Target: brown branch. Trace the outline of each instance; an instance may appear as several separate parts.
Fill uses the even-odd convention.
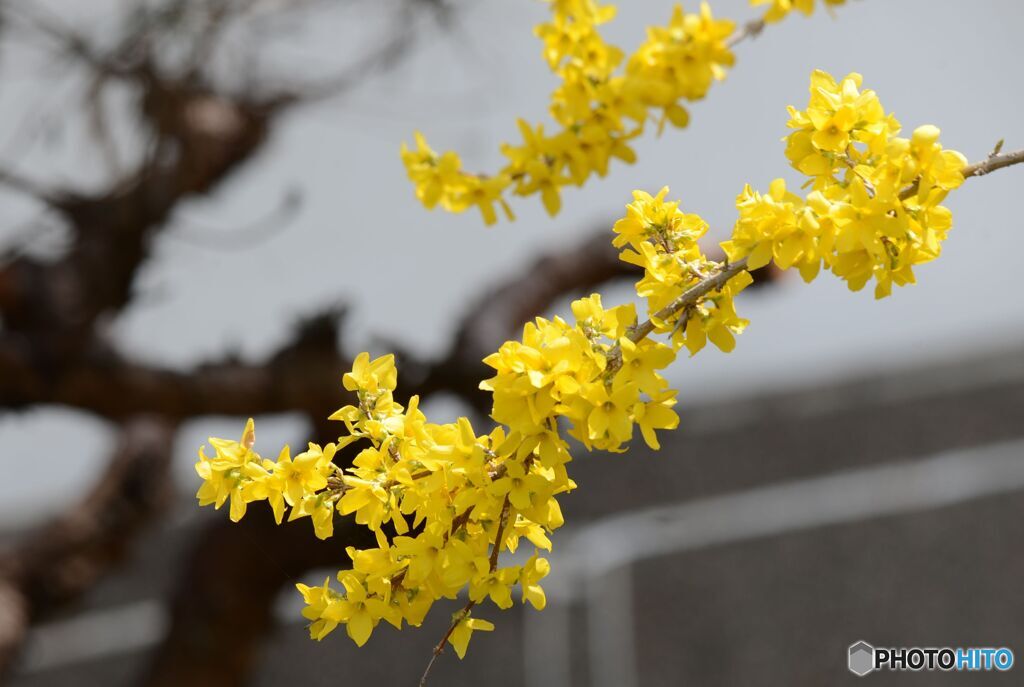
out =
[[[72,241],[67,254],[55,260],[43,261],[23,255],[0,268],[0,312],[5,328],[18,330],[42,342],[70,350],[87,340],[96,320],[103,314],[119,311],[130,301],[136,273],[148,257],[153,236],[169,219],[174,208],[187,197],[211,193],[264,145],[269,124],[269,113],[256,106],[225,100],[215,95],[180,91],[170,85],[154,83],[146,92],[140,106],[157,130],[162,148],[174,148],[174,155],[160,155],[143,163],[107,191],[87,196],[68,190],[48,193],[59,201],[52,204],[69,227]]]
[[[68,189],[41,189],[10,174],[0,175],[0,181],[47,201],[66,221],[72,241],[67,254],[55,260],[38,260],[23,255],[0,267],[0,314],[5,328],[32,334],[38,341],[46,337],[68,349],[88,340],[94,324],[103,314],[118,312],[129,302],[138,270],[148,258],[153,236],[169,222],[175,208],[191,197],[211,194],[262,149],[271,129],[287,106],[299,105],[324,94],[298,92],[291,86],[271,90],[252,88],[236,94],[209,86],[210,78],[188,66],[180,73],[162,73],[152,53],[150,33],[175,30],[171,17],[182,8],[172,2],[161,12],[159,7],[141,12],[131,31],[108,52],[100,53],[85,37],[34,5],[18,4],[0,9],[71,56],[92,66],[99,76],[89,97],[96,102],[109,75],[128,78],[139,88],[133,111],[139,123],[151,132],[153,153],[101,192],[85,194]],[[407,56],[413,43],[412,8],[434,7],[435,3],[407,0],[393,30],[394,42],[381,41],[339,79],[324,87],[334,95],[365,81],[370,72],[391,67]],[[234,16],[224,2],[212,8],[211,21],[197,41],[215,40],[223,22]]]
[[[489,410],[489,397],[478,390],[479,381],[487,376],[487,368],[481,361],[527,322],[546,311],[561,297],[582,294],[596,286],[617,278],[636,275],[635,268],[620,261],[610,243],[606,227],[579,242],[539,258],[523,272],[501,282],[483,292],[468,309],[457,326],[456,334],[444,357],[424,368],[422,386],[426,390],[445,389],[455,392],[471,403],[483,414]]]
[[[429,6],[424,0],[406,0],[396,12],[386,36],[374,41],[376,47],[352,64],[347,66],[334,75],[296,86],[282,87],[278,93],[267,100],[281,106],[299,103],[304,104],[333,97],[364,81],[368,73],[388,71],[401,62],[412,46],[416,38],[414,19],[418,10],[423,6]]]
[[[18,192],[24,194],[33,198],[47,206],[54,206],[58,204],[57,198],[49,191],[40,186],[37,182],[32,181],[9,170],[0,169],[0,184]]]
[[[250,363],[229,359],[204,364],[185,372],[132,363],[95,340],[80,354],[62,354],[34,346],[31,340],[14,333],[0,336],[0,407],[16,408],[37,404],[59,404],[82,409],[116,421],[143,411],[178,420],[203,415],[246,415],[304,410],[321,416],[342,399],[338,375],[351,366],[351,359],[337,348],[339,313],[327,312],[301,324],[291,342],[267,359]]]
[[[16,25],[27,34],[39,36],[51,43],[55,52],[65,55],[101,74],[131,79],[137,79],[140,74],[129,66],[118,64],[115,57],[108,56],[99,50],[83,35],[73,28],[66,25],[42,4],[33,2],[14,2],[8,1],[0,4],[0,18]]]
[[[29,624],[81,594],[121,561],[135,536],[166,504],[171,492],[169,470],[173,432],[173,424],[153,417],[136,417],[127,422],[122,432],[121,440],[106,469],[85,499],[38,531],[25,536],[20,544],[0,556],[0,675],[8,670],[20,647]]]

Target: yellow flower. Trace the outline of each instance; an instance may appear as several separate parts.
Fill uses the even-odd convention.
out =
[[[550,564],[545,558],[540,558],[535,553],[523,567],[520,573],[520,583],[522,591],[522,603],[529,601],[537,611],[542,610],[546,607],[546,594],[538,582],[550,573]]]
[[[551,493],[547,482],[542,476],[528,471],[526,466],[517,460],[506,461],[506,474],[492,483],[490,491],[496,498],[501,498],[507,495],[513,507],[520,510],[525,510],[531,507],[534,495],[543,495]]]
[[[347,634],[360,647],[364,645],[371,635],[374,628],[380,620],[386,616],[394,616],[394,611],[381,599],[368,595],[364,586],[354,574],[339,574],[339,580],[346,589],[345,599],[340,602],[340,619],[345,622]]]
[[[420,132],[415,132],[414,136],[417,144],[417,151],[412,151],[404,144],[402,145],[401,156],[409,177],[416,184],[416,196],[429,210],[441,202],[446,205],[450,202],[447,198],[451,188],[461,183],[463,175],[460,171],[461,163],[457,155],[450,151],[439,156],[429,146]]]
[[[290,522],[305,517],[311,517],[314,527],[314,533],[320,539],[329,539],[333,534],[333,520],[335,505],[324,493],[306,495],[291,509],[288,520]]]
[[[528,195],[534,193],[540,193],[545,208],[551,216],[557,215],[561,206],[560,187],[570,183],[570,179],[562,174],[556,164],[543,161],[531,160],[525,166],[525,176],[517,188],[517,193],[521,195]]]
[[[513,220],[514,216],[510,207],[501,195],[509,184],[509,180],[503,176],[493,178],[467,177],[463,186],[453,201],[453,209],[459,211],[465,207],[475,206],[479,208],[486,225],[490,226],[497,222],[497,215],[493,206],[497,203],[502,209],[509,220]]]
[[[511,588],[518,579],[519,568],[505,568],[490,572],[487,560],[476,559],[477,573],[470,582],[469,595],[471,600],[478,603],[488,598],[499,608],[504,609],[510,608],[513,604],[511,593]]]
[[[600,447],[615,451],[622,444],[629,441],[632,436],[632,423],[630,417],[630,411],[638,396],[638,390],[634,384],[622,382],[617,377],[611,389],[601,382],[588,385],[584,390],[583,396],[593,407],[586,419],[586,438],[592,443]]]
[[[234,441],[210,437],[209,441],[216,453],[212,457],[205,455],[205,446],[199,449],[196,470],[203,483],[197,493],[199,506],[214,505],[217,510],[230,498],[230,517],[232,521],[238,522],[245,515],[247,500],[246,487],[250,480],[245,471],[247,465],[260,460],[259,455],[252,450],[255,441],[254,422],[249,417],[240,441]]]
[[[660,444],[656,436],[655,429],[677,429],[679,422],[679,417],[672,409],[676,402],[676,392],[669,390],[655,395],[651,401],[637,403],[633,410],[635,418],[646,444],[653,450],[660,450]]]
[[[310,587],[304,584],[296,584],[296,588],[301,594],[306,605],[302,611],[303,617],[311,621],[309,628],[310,638],[320,641],[337,627],[339,623],[345,621],[340,604],[342,597],[329,587],[329,578],[326,578],[322,586],[318,587]]]
[[[634,384],[642,393],[655,394],[669,383],[658,374],[657,370],[664,369],[673,362],[676,356],[675,351],[667,345],[645,339],[636,344],[624,336],[619,341],[622,358],[622,367],[616,376],[624,382]]]
[[[286,445],[273,468],[273,473],[280,481],[280,489],[288,506],[293,506],[301,500],[305,494],[319,491],[326,487],[331,462],[336,451],[335,444],[329,444],[323,449],[317,444],[310,443],[308,450],[291,459]]]
[[[352,371],[344,375],[343,384],[346,390],[353,391],[360,390],[371,394],[375,394],[382,390],[393,391],[397,385],[397,373],[394,362],[394,354],[389,354],[376,359],[371,362],[368,353],[362,352],[355,359]]]
[[[469,642],[474,631],[493,631],[494,625],[488,621],[471,617],[467,614],[457,625],[449,637],[449,641],[460,659],[464,658]]]
[[[451,212],[461,212],[472,206],[479,207],[488,226],[497,220],[494,204],[500,204],[512,218],[502,195],[511,187],[520,196],[539,195],[548,213],[554,216],[561,208],[561,188],[571,183],[581,187],[592,175],[605,176],[613,158],[632,164],[637,157],[629,142],[644,134],[648,122],[655,121],[659,135],[667,123],[680,128],[688,125],[689,115],[684,103],[704,98],[714,82],[723,79],[735,60],[729,44],[736,35],[735,21],[715,18],[705,1],[697,13],[687,13],[677,4],[667,24],[648,27],[646,40],[627,58],[623,50],[605,41],[597,29],[615,15],[615,7],[590,0],[550,2],[551,18],[534,29],[543,44],[542,55],[560,82],[551,95],[548,111],[559,127],[548,137],[541,125],[516,120],[524,141],[520,145],[502,144],[500,148],[509,163],[491,175],[465,173],[455,153],[436,154],[417,132],[416,149],[402,148],[402,157],[419,199],[429,208],[439,204]],[[802,7],[812,0],[779,0],[769,13],[773,19],[787,14],[793,1]],[[829,5],[843,0],[826,0]]]
[[[396,554],[405,558],[408,564],[406,580],[414,584],[426,580],[435,570],[440,569],[441,555],[445,544],[444,537],[434,530],[426,530],[415,537],[399,536],[393,539]]]

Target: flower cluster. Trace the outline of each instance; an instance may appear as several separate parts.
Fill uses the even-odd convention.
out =
[[[599,294],[572,303],[576,324],[572,326],[559,317],[549,320],[538,318],[525,326],[523,340],[507,342],[485,361],[497,374],[480,385],[494,394],[492,418],[528,438],[527,446],[535,445],[544,465],[561,472],[568,458],[555,421],[559,416],[570,420],[569,434],[589,449],[621,452],[631,439],[638,425],[646,442],[653,448],[659,447],[654,429],[672,429],[679,422],[673,408],[675,395],[659,372],[676,358],[671,346],[645,339],[633,340],[630,336],[636,325],[636,310],[631,304],[604,310]]]
[[[315,446],[292,461],[286,448],[276,462],[262,459],[253,448],[255,436],[250,421],[240,442],[210,439],[217,455],[209,457],[201,450],[197,470],[204,481],[199,493],[200,504],[222,505],[230,495],[233,520],[242,517],[247,502],[268,499],[280,523],[285,502],[292,507],[290,519],[311,514],[317,536],[330,537],[333,512],[352,516],[375,533],[378,547],[365,550],[347,549],[353,566],[337,574],[345,592],[333,590],[328,582],[318,587],[300,586],[312,638],[321,639],[342,623],[355,643],[363,645],[381,619],[400,628],[402,624],[419,625],[435,601],[466,591],[473,605],[488,599],[501,609],[513,605],[513,588],[518,584],[522,600],[541,610],[546,601],[540,582],[550,568],[538,551],[552,549],[548,534],[562,525],[561,509],[555,497],[576,487],[565,469],[571,458],[566,441],[559,435],[558,417],[572,421],[571,435],[588,447],[622,451],[637,426],[649,445],[658,448],[655,430],[676,427],[675,394],[658,372],[674,359],[672,347],[644,339],[634,342],[626,334],[637,321],[632,305],[605,310],[597,294],[572,304],[578,321],[572,327],[559,318],[527,324],[521,342],[508,342],[486,361],[498,374],[480,385],[494,392],[493,418],[502,425],[479,437],[466,417],[445,425],[429,424],[413,396],[405,408],[393,399],[397,378],[393,355],[372,360],[363,352],[343,379],[345,388],[356,393],[358,404],[345,406],[330,417],[345,424],[345,434],[324,449]],[[516,551],[523,537],[536,548],[524,565],[499,567],[499,554]],[[343,471],[330,461],[340,447],[359,441],[370,444],[356,454],[351,467]],[[486,629],[466,613],[455,637],[469,639],[468,629]]]
[[[324,447],[311,443],[306,451],[291,458],[289,447],[284,446],[276,461],[265,460],[253,450],[255,435],[253,419],[249,419],[239,441],[211,438],[210,442],[215,452],[213,456],[206,456],[205,447],[200,448],[196,470],[204,482],[197,495],[200,506],[213,505],[218,509],[230,499],[230,519],[237,522],[245,515],[247,504],[254,501],[267,500],[272,508],[277,524],[282,522],[286,506],[290,508],[289,521],[311,515],[318,537],[329,538],[333,531],[332,495],[321,491],[329,484],[329,476],[339,470],[332,461],[338,447],[335,443]]]
[[[723,265],[706,257],[696,242],[707,232],[708,224],[697,215],[680,212],[677,202],[665,202],[667,187],[653,197],[642,191],[633,192],[634,201],[627,206],[627,215],[614,225],[616,247],[629,246],[620,253],[620,259],[643,268],[644,276],[636,285],[637,294],[647,300],[649,317],[655,333],[670,333],[675,349],[685,345],[692,355],[701,350],[709,339],[724,352],[730,352],[735,346],[734,335],[743,332],[748,322],[737,315],[733,302],[734,296],[751,283],[752,279],[747,271],[741,272],[718,288],[689,303],[683,308],[675,307],[678,299],[723,270]]]
[[[874,277],[876,298],[889,295],[893,286],[914,283],[913,266],[936,259],[953,221],[949,210],[941,205],[948,192],[963,183],[962,170],[967,161],[960,153],[941,148],[938,128],[928,125],[917,128],[909,139],[897,136],[901,127],[893,115],[886,113],[874,91],[861,89],[861,75],[852,73],[839,82],[823,71],[812,74],[808,107],[800,112],[791,106],[786,154],[795,169],[807,176],[812,190],[805,200],[787,191],[784,180],[774,180],[765,196],[746,188],[736,201],[740,215],[731,240],[722,245],[731,260],[746,258],[751,269],[774,261],[781,269],[796,267],[809,282],[823,265],[858,291]]]
[[[687,13],[677,4],[668,25],[648,27],[647,38],[627,60],[622,50],[604,41],[597,28],[615,17],[615,7],[592,0],[548,0],[552,13],[551,21],[536,26],[535,32],[543,43],[542,55],[560,82],[551,97],[550,114],[557,126],[550,135],[542,125],[518,120],[522,143],[500,146],[508,162],[496,175],[475,174],[465,171],[456,152],[436,153],[418,131],[415,135],[415,150],[403,144],[402,159],[419,200],[429,209],[438,205],[454,213],[477,207],[487,225],[497,222],[499,206],[510,220],[514,217],[505,195],[539,195],[546,210],[554,216],[561,207],[561,188],[571,185],[582,186],[592,175],[605,176],[612,158],[632,163],[636,156],[629,142],[642,135],[652,121],[660,134],[667,122],[682,129],[690,122],[685,103],[703,99],[714,81],[723,79],[735,60],[730,46],[739,36],[735,21],[715,19],[705,1],[697,13]],[[809,14],[814,0],[775,0],[764,20],[777,21],[794,7]],[[844,0],[825,0],[832,6]]]
[[[376,547],[346,549],[352,565],[336,574],[341,587],[299,585],[311,637],[320,640],[341,625],[359,646],[366,642],[379,623],[419,626],[436,600],[469,596],[446,636],[461,658],[474,631],[494,629],[490,622],[472,617],[471,610],[488,601],[501,609],[513,606],[515,596],[541,610],[547,601],[540,583],[551,568],[539,552],[551,550],[550,533],[564,524],[558,498],[576,487],[566,468],[572,457],[563,430],[587,449],[622,452],[638,432],[651,448],[659,448],[658,431],[677,427],[676,394],[662,374],[684,346],[693,356],[710,341],[727,352],[748,322],[737,315],[733,298],[753,281],[748,271],[773,261],[781,268],[797,267],[809,281],[823,265],[858,289],[874,275],[879,296],[912,279],[911,266],[935,257],[952,219],[938,202],[963,181],[964,158],[939,146],[936,127],[920,127],[910,139],[898,138],[899,125],[854,74],[838,83],[824,72],[814,72],[808,109],[791,111],[787,155],[812,188],[806,200],[788,191],[783,180],[774,181],[765,195],[746,188],[737,200],[739,216],[731,239],[723,244],[728,261],[712,261],[698,247],[708,224],[667,199],[667,188],[653,196],[638,190],[613,232],[620,259],[644,270],[635,292],[646,301],[647,319],[640,322],[634,304],[606,308],[597,293],[572,303],[572,320],[538,318],[525,325],[521,340],[506,342],[484,361],[495,373],[479,386],[493,394],[491,417],[497,425],[480,435],[465,416],[450,424],[428,423],[415,395],[403,406],[394,399],[398,379],[394,356],[359,355],[342,383],[357,399],[330,416],[345,427],[336,441],[292,457],[286,447],[274,462],[257,454],[251,419],[238,442],[212,438],[213,457],[200,450],[197,472],[204,481],[197,495],[201,505],[230,503],[231,519],[241,519],[249,502],[267,500],[278,522],[310,516],[317,536],[330,537],[335,514],[349,515],[375,533]],[[502,565],[501,554],[517,552],[524,539],[533,547],[513,565]],[[346,446],[354,457],[344,469],[333,461]]]
[[[549,564],[535,552],[523,565],[497,567],[500,551],[515,551],[524,537],[539,549],[551,549],[547,533],[563,524],[555,495],[574,487],[562,467],[569,459],[564,442],[556,436],[528,440],[499,428],[478,437],[467,418],[445,425],[428,424],[414,396],[404,408],[392,398],[398,380],[393,355],[372,360],[364,352],[343,379],[345,388],[356,393],[358,404],[343,407],[330,417],[345,424],[345,434],[322,450],[312,444],[309,451],[290,459],[286,448],[276,462],[262,459],[253,449],[255,437],[251,419],[240,442],[211,439],[216,455],[210,458],[201,450],[197,470],[205,482],[198,493],[200,504],[220,506],[230,497],[232,520],[243,516],[246,502],[268,499],[280,523],[285,503],[292,507],[290,519],[311,514],[317,536],[330,537],[334,514],[350,515],[377,534],[377,548],[364,550],[348,549],[353,566],[337,574],[343,590],[334,590],[327,580],[321,587],[298,586],[306,602],[304,614],[311,622],[310,635],[319,640],[343,623],[354,642],[363,645],[381,619],[400,628],[403,622],[418,626],[435,600],[454,597],[464,588],[475,603],[488,598],[500,608],[511,607],[513,587],[519,585],[522,600],[543,609],[546,597],[538,582],[548,573]],[[451,640],[462,653],[472,631],[491,628],[488,623],[470,618],[467,611]],[[350,468],[343,470],[331,461],[338,448],[357,441],[369,444],[357,453]]]

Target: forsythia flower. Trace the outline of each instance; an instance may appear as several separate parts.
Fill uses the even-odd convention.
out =
[[[205,453],[205,446],[199,449],[199,460],[196,465],[197,473],[204,481],[197,494],[200,506],[213,504],[218,510],[230,497],[230,518],[236,522],[244,516],[247,503],[255,499],[253,474],[260,474],[259,457],[252,449],[255,439],[254,424],[251,417],[247,422],[240,442],[210,437],[210,442],[215,451],[215,455],[209,458]]]
[[[472,618],[468,616],[459,621],[456,627],[452,632],[449,640],[460,659],[464,657],[473,631],[493,631],[494,625],[488,621]]]
[[[523,602],[529,601],[536,610],[543,610],[546,605],[546,595],[538,582],[550,573],[550,565],[547,560],[534,554],[523,567],[520,576]]]

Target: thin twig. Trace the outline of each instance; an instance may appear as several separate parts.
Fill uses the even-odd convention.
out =
[[[641,323],[630,333],[628,338],[636,344],[655,330],[654,320],[664,321],[685,308],[695,304],[703,297],[712,291],[720,289],[731,279],[747,269],[748,258],[745,257],[735,262],[724,265],[722,269],[715,274],[702,280],[664,307],[656,312],[651,318]]]
[[[490,573],[494,573],[497,568],[498,559],[502,548],[504,539],[503,536],[509,518],[510,506],[510,500],[508,495],[506,494],[499,517],[499,521],[494,543],[490,557],[489,566]]]
[[[460,623],[465,619],[477,602],[471,599],[459,612],[454,615],[453,620],[445,634],[435,648],[419,683],[419,687],[425,687],[431,670],[434,663],[444,650],[451,636]],[[506,495],[502,506],[495,538],[489,561],[489,571],[492,575],[496,570],[504,538],[504,532],[509,518],[510,504],[508,495]]]
[[[726,43],[727,47],[732,48],[738,44],[749,38],[756,38],[764,29],[766,25],[764,19],[757,19],[749,22],[743,25],[740,30],[728,39]]]
[[[455,535],[458,531],[460,529],[468,523],[472,511],[475,506],[476,505],[468,507],[461,513],[453,519],[449,532],[445,533],[444,538],[444,543],[447,544],[451,537]]]
[[[1008,153],[990,155],[987,159],[979,162],[970,164],[963,168],[962,173],[965,178],[976,176],[982,176],[996,170],[1017,164],[1024,163],[1024,149]]]
[[[28,7],[23,4],[4,3],[0,8],[1,17],[24,24],[25,28],[51,40],[69,56],[87,64],[97,72],[121,78],[139,76],[130,70],[118,65],[98,51],[88,39],[63,23],[60,18],[38,3],[30,3]]]

